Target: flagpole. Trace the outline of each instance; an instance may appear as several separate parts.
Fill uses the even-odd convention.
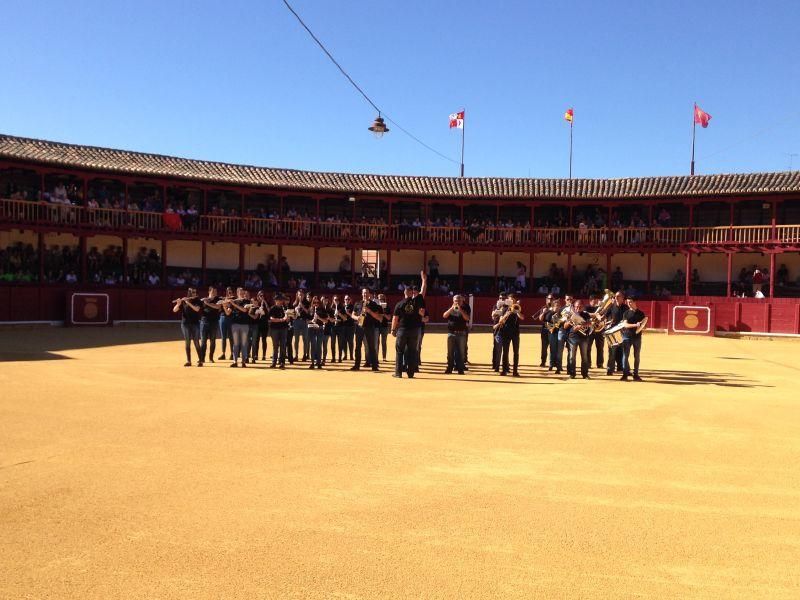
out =
[[[690,176],[694,176],[695,172],[695,146],[696,124],[696,114],[697,106],[695,102],[694,104],[692,120],[693,124],[692,141],[691,163],[690,170]]]
[[[572,171],[573,149],[573,134],[574,114],[573,118],[570,122],[570,138],[569,161],[569,179],[572,179]]]
[[[460,177],[464,178],[464,150],[465,128],[465,120],[466,122],[465,113],[465,109],[462,109],[462,113],[464,114],[464,118],[462,120],[462,135],[461,154]]]

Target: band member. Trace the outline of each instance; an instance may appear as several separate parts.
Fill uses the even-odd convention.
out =
[[[286,310],[285,306],[287,299],[283,294],[279,293],[275,295],[275,303],[269,310],[269,329],[273,350],[270,368],[274,368],[277,366],[281,369],[285,368],[289,318],[286,314]]]
[[[558,329],[557,350],[557,363],[560,369],[563,364],[563,357],[567,344],[568,329],[564,329],[563,325]],[[571,295],[566,294],[560,316],[562,322],[572,311],[572,307],[574,299]]]
[[[625,302],[625,294],[621,291],[617,291],[614,296],[614,301],[606,313],[607,329],[616,326],[622,321],[624,313],[628,310],[628,306]],[[608,347],[608,355],[606,367],[606,375],[612,375],[616,369],[619,372],[623,370],[622,359],[623,359],[622,346]]]
[[[635,298],[632,297],[628,299],[628,310],[623,314],[623,318],[627,323],[622,331],[623,341],[622,345],[623,351],[623,374],[620,380],[627,381],[631,374],[630,363],[630,355],[632,349],[634,354],[633,381],[643,381],[639,374],[640,355],[641,349],[642,333],[636,331],[639,325],[645,318],[644,313],[638,308],[638,304]]]
[[[259,348],[261,348],[261,360],[265,362],[267,351],[267,340],[269,328],[269,308],[263,291],[259,291],[256,298],[256,303],[257,307],[255,311],[256,321],[256,331],[251,344],[251,361],[255,362],[259,354]]]
[[[355,328],[356,324],[354,314],[354,306],[349,295],[345,295],[342,311],[340,316],[342,320],[342,341],[339,342],[340,362],[342,358],[354,359],[354,342]]]
[[[231,350],[231,357],[232,359],[233,343],[231,329],[232,322],[223,310],[220,315],[219,324],[220,329],[221,347],[222,354],[217,360],[226,360],[226,345],[229,341]],[[226,287],[225,294],[225,300],[231,302],[237,298],[232,287]]]
[[[181,329],[184,337],[185,345],[186,359],[185,367],[191,367],[191,345],[193,342],[198,358],[197,367],[203,366],[203,361],[199,338],[199,331],[201,312],[201,303],[194,288],[189,288],[186,297],[176,300],[173,312],[177,313],[181,312]]]
[[[469,362],[468,358],[469,342],[469,334],[472,327],[471,312],[472,309],[466,297],[462,297],[462,307],[467,323],[467,327],[464,342],[464,352],[463,354],[464,370],[469,370],[468,366]]]
[[[388,305],[385,294],[380,293],[378,296],[377,300],[384,312],[382,320],[379,329],[379,338],[380,352],[382,357],[382,361],[386,363],[387,357],[387,344],[389,331],[390,329],[391,315],[388,310]]]
[[[306,361],[309,357],[309,345],[308,322],[311,318],[310,310],[311,306],[310,301],[306,299],[304,292],[301,290],[297,290],[294,305],[297,316],[293,324],[294,337],[293,356],[299,360]],[[303,343],[303,354],[299,354],[299,349],[301,338]]]
[[[413,378],[418,369],[418,343],[424,310],[424,298],[420,295],[414,296],[411,287],[406,287],[404,291],[404,298],[394,308],[391,324],[391,333],[396,339],[395,347],[396,351],[395,370],[393,376],[398,378],[402,377],[402,372],[406,370],[408,378]]]
[[[296,313],[292,304],[292,299],[287,296],[284,304],[286,316],[288,317],[286,333],[287,337],[286,346],[286,359],[289,364],[294,364],[296,358],[293,352],[294,328],[295,327]]]
[[[322,352],[322,367],[326,364],[328,352],[328,344],[331,343],[331,361],[335,362],[336,353],[335,346],[335,337],[333,334],[333,324],[330,313],[330,302],[326,296],[320,296],[320,313],[325,315],[322,328],[322,344],[321,348]]]
[[[209,362],[214,363],[214,356],[217,336],[219,329],[219,322],[222,310],[220,303],[221,299],[218,295],[215,286],[210,286],[208,290],[208,296],[201,300],[200,341],[200,363],[205,362],[207,355]]]
[[[231,302],[226,303],[224,306],[225,313],[231,320],[231,331],[233,339],[233,351],[231,367],[237,367],[237,361],[241,358],[241,367],[247,367],[249,345],[248,340],[249,326],[252,319],[249,312],[250,308],[250,302],[247,296],[247,291],[242,287],[236,289],[237,298]]]
[[[513,361],[513,370],[512,374],[515,378],[520,376],[518,371],[519,363],[520,323],[525,318],[517,299],[516,294],[512,293],[508,295],[511,304],[500,319],[497,326],[501,338],[502,350],[502,358],[500,375],[505,377],[509,372],[509,350],[513,349],[514,356]]]
[[[255,364],[257,357],[254,351],[256,344],[256,340],[258,333],[258,325],[260,302],[257,296],[254,300],[248,291],[246,295],[249,301],[245,308],[247,308],[250,319],[248,324],[247,345],[247,353],[249,364]]]
[[[594,345],[596,352],[596,361],[595,363],[597,368],[604,368],[605,364],[604,352],[605,344],[604,335],[602,331],[598,332],[592,330],[589,335],[588,346],[588,358],[590,365],[592,362],[592,350]],[[600,302],[598,296],[594,294],[590,296],[590,302],[589,306],[585,307],[586,312],[593,314],[598,310]]]
[[[552,295],[548,294],[545,300],[545,305],[538,311],[534,317],[534,320],[541,323],[540,337],[541,339],[541,358],[540,367],[545,367],[547,362],[549,347],[549,332],[546,325],[545,320],[547,314],[550,309],[550,305],[553,299]]]
[[[361,341],[366,348],[365,366],[370,366],[373,371],[379,371],[377,347],[379,334],[378,330],[382,318],[383,310],[378,302],[373,299],[372,292],[365,287],[362,291],[362,300],[356,311],[363,323],[356,328],[356,337],[355,363],[351,370],[360,370],[361,360]]]
[[[591,366],[591,360],[588,353],[589,343],[589,337],[591,329],[590,315],[584,308],[581,299],[576,299],[573,305],[573,313],[583,319],[586,323],[579,327],[571,321],[567,321],[564,326],[568,333],[567,341],[568,347],[567,370],[570,378],[575,378],[577,370],[577,355],[580,351],[581,361],[581,374],[584,379],[589,379],[589,370]]]
[[[316,368],[321,369],[323,365],[324,329],[330,318],[328,311],[323,307],[320,299],[316,296],[312,298],[310,310],[311,318],[308,325],[311,359],[310,369]]]
[[[447,320],[448,324],[447,351],[447,367],[445,371],[446,375],[452,373],[454,368],[460,376],[464,374],[464,358],[466,350],[466,336],[468,324],[467,316],[463,309],[464,303],[463,295],[455,295],[453,298],[453,304],[448,310],[443,313],[443,318]]]
[[[558,335],[560,327],[559,323],[561,308],[559,298],[554,298],[551,302],[551,306],[545,316],[545,322],[548,328],[550,361],[548,371],[553,371],[554,369],[557,374],[562,372],[562,365],[558,351]]]
[[[504,298],[502,297],[497,302],[495,308],[491,313],[492,329],[492,339],[493,343],[492,358],[492,367],[495,372],[499,373],[502,353],[502,339],[499,332],[498,327],[500,319],[507,309]]]
[[[419,372],[419,365],[422,363],[421,358],[421,353],[426,324],[429,322],[429,314],[425,305],[425,298],[427,291],[427,274],[423,271],[420,272],[421,282],[421,287],[412,286],[412,298],[421,298],[421,302],[423,309],[422,324],[420,328],[420,332],[417,345],[417,364],[414,372]]]
[[[342,354],[345,350],[345,345],[343,329],[343,303],[340,302],[338,296],[333,296],[333,300],[329,310],[332,317],[331,321],[333,322],[331,337],[332,358],[331,362],[337,362],[338,356],[338,362],[342,362]],[[338,345],[338,350],[335,349]]]

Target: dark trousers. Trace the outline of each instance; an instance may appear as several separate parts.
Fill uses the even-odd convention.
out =
[[[623,363],[623,375],[627,376],[631,374],[630,363],[630,358],[631,350],[633,350],[634,358],[633,375],[638,377],[639,370],[641,346],[642,339],[641,336],[630,338],[624,338],[622,343]]]
[[[269,328],[267,324],[258,324],[256,327],[256,331],[251,345],[252,349],[251,353],[251,357],[255,359],[258,357],[259,352],[259,348],[261,348],[262,361],[266,358],[267,348],[267,340]]]
[[[623,348],[621,344],[615,347],[608,347],[608,354],[606,366],[607,372],[613,373],[615,369],[618,371],[623,371]]]
[[[464,359],[466,351],[466,332],[449,332],[447,339],[447,370],[453,370],[454,368],[459,372],[464,372]]]
[[[199,338],[199,324],[186,323],[182,323],[181,328],[185,343],[185,349],[187,362],[191,362],[191,345],[193,344],[198,357],[198,361],[202,362],[201,349]]]
[[[389,329],[389,325],[382,325],[379,329],[379,338],[381,355],[384,362],[387,360],[387,345]]]
[[[502,336],[498,333],[494,332],[493,335],[492,365],[493,370],[498,371],[500,370],[501,359],[502,355]]]
[[[464,340],[464,349],[463,353],[464,363],[468,363],[468,347],[469,331],[468,329],[465,333]]]
[[[272,364],[279,364],[284,365],[286,361],[287,343],[288,340],[287,329],[280,329],[270,328],[270,336],[273,347],[272,360]]]
[[[559,345],[558,336],[558,330],[555,331],[549,334],[549,347],[550,357],[549,366],[560,370],[562,369],[561,356],[558,350]]]
[[[344,350],[344,358],[348,358],[348,353],[351,361],[354,357],[354,345],[355,325],[346,325],[342,327],[342,341],[339,342],[340,357]]]
[[[337,353],[338,333],[334,327],[330,327],[324,330],[324,335],[323,344],[327,346],[328,342],[330,344],[331,360],[333,362],[335,362],[337,358]]]
[[[411,376],[418,370],[418,344],[420,328],[410,328],[406,329],[401,327],[397,331],[395,346],[396,351],[395,374],[400,376],[404,370]]]
[[[364,365],[369,366],[374,370],[378,370],[378,354],[377,349],[379,332],[377,328],[368,328],[356,327],[355,367],[360,368],[362,355],[361,351],[362,343],[365,349],[365,358]]]
[[[221,343],[221,349],[223,357],[224,357],[226,350],[226,345],[229,341],[232,354],[233,349],[233,341],[231,327],[232,323],[232,319],[225,315],[220,315],[219,324]]]
[[[509,372],[509,350],[513,347],[513,372],[517,373],[519,364],[519,353],[520,337],[519,333],[509,335],[505,335],[501,336],[502,342],[502,372],[507,373]]]
[[[286,331],[286,360],[293,363],[296,358],[293,353],[293,346],[292,348],[295,333],[293,328],[289,327]]]
[[[596,361],[595,363],[597,368],[602,368],[605,364],[605,355],[604,357],[605,342],[603,332],[597,333],[596,332],[589,335],[587,347],[588,349],[588,360],[591,365],[592,361],[592,350],[594,345],[596,352]]]
[[[568,342],[568,347],[567,370],[569,374],[575,376],[577,367],[577,355],[580,351],[581,361],[581,372],[582,376],[588,375],[591,364],[589,353],[590,340],[589,336],[583,336],[577,333],[578,337],[569,335]]]
[[[312,364],[321,365],[323,359],[322,356],[322,352],[324,341],[324,335],[322,327],[309,327],[308,332],[310,348],[310,359]]]
[[[547,362],[549,348],[550,344],[549,337],[550,335],[548,330],[544,327],[543,327],[540,334],[541,340],[541,365],[545,365]]]
[[[347,343],[345,337],[345,326],[339,326],[334,328],[334,334],[335,335],[331,336],[336,338],[336,343],[338,346],[338,355],[334,353],[334,358],[338,358],[340,362],[347,357]],[[332,344],[333,347],[333,341]]]
[[[214,356],[217,336],[219,325],[217,321],[211,321],[202,317],[200,325],[200,361],[205,362],[207,355],[208,358],[213,360]]]

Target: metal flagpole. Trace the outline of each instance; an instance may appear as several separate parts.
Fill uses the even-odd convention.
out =
[[[570,139],[569,162],[569,179],[573,178],[572,177],[572,171],[573,149],[573,135],[574,113],[573,117],[570,121]]]
[[[690,174],[692,177],[695,173],[695,146],[696,124],[696,112],[697,106],[695,102],[694,104],[692,120],[693,124],[692,143],[691,163],[690,170]]]
[[[463,118],[462,119],[462,135],[461,154],[460,177],[464,178],[464,150],[465,128],[465,109],[462,109]]]

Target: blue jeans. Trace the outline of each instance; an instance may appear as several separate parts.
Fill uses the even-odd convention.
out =
[[[320,365],[322,361],[323,340],[325,336],[324,336],[322,328],[318,327],[307,327],[310,347],[310,358],[312,365],[315,364]]]
[[[451,371],[454,367],[459,372],[464,372],[464,360],[466,349],[466,331],[460,332],[452,332],[448,333],[447,342],[447,369]]]
[[[272,364],[277,364],[284,365],[286,361],[287,331],[285,328],[278,329],[271,326],[269,332],[273,347],[272,360]]]
[[[418,344],[420,328],[410,328],[406,329],[401,327],[397,331],[395,346],[396,351],[395,374],[400,376],[404,370],[411,376],[416,372],[418,364]]]
[[[181,328],[185,343],[185,349],[187,360],[187,362],[191,363],[191,345],[193,343],[198,356],[198,361],[202,363],[201,349],[199,339],[199,328],[198,324],[192,323],[182,323]]]
[[[200,358],[201,362],[205,362],[206,356],[213,361],[219,324],[215,321],[202,318],[200,324]]]
[[[549,367],[555,368],[560,371],[562,367],[562,356],[559,352],[558,329],[555,332],[549,333],[549,344],[550,354]]]
[[[557,330],[557,362],[558,368],[561,368],[563,364],[563,356],[565,348],[567,344],[567,339],[569,332],[562,327]]]
[[[233,361],[236,362],[240,357],[243,365],[248,359],[249,343],[249,325],[244,324],[232,323],[231,325]]]
[[[591,358],[589,354],[590,336],[584,336],[579,333],[572,335],[568,337],[568,349],[567,370],[570,375],[577,375],[577,355],[580,351],[581,361],[581,372],[582,376],[588,375],[591,364]]]
[[[641,335],[630,338],[624,338],[622,343],[623,361],[623,375],[627,376],[631,374],[630,367],[630,357],[631,349],[633,349],[634,361],[633,375],[638,376],[640,360],[641,343],[642,341]]]
[[[225,315],[221,315],[219,320],[220,338],[221,338],[222,352],[223,358],[225,354],[227,341],[230,341],[231,351],[233,351],[233,343],[231,326],[232,322],[231,318]]]

